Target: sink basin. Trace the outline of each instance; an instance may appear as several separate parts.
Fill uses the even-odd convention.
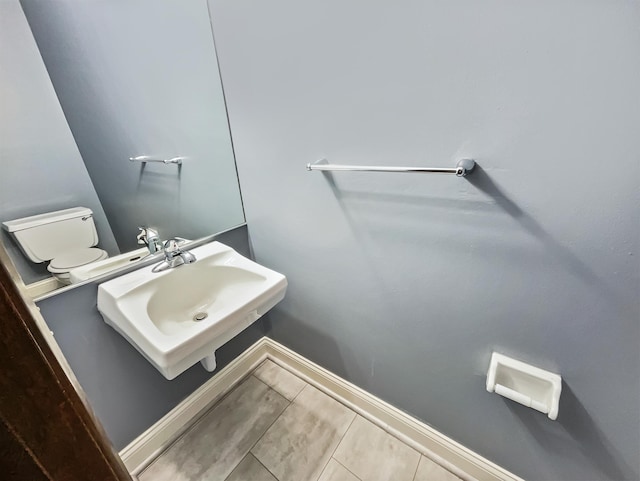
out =
[[[229,247],[218,242],[213,242],[189,251],[196,255],[197,262],[158,272],[152,272],[153,266],[146,267],[101,284],[98,289],[98,309],[107,323],[123,336],[168,379],[172,379],[199,361],[211,372],[215,369],[215,350],[234,337],[283,299],[287,285],[286,277],[244,257]]]

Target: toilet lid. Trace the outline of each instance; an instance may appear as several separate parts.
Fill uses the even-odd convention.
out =
[[[50,263],[47,269],[52,273],[61,272],[66,272],[72,269],[101,259],[106,257],[106,252],[98,248],[82,248],[68,251],[54,258]]]

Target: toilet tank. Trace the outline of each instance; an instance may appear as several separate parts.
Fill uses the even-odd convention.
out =
[[[93,247],[98,243],[98,237],[90,208],[76,207],[53,212],[40,214],[10,221],[3,222],[3,227],[14,236],[23,252],[32,262],[39,263],[48,261],[65,252],[73,249]]]

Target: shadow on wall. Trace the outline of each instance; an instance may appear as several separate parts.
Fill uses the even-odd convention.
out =
[[[635,475],[634,469],[612,452],[610,445],[602,432],[568,385],[563,381],[562,393],[560,401],[560,408],[557,422],[551,422],[545,417],[536,414],[531,416],[531,410],[505,399],[504,401],[515,416],[539,444],[548,452],[552,452],[568,459],[574,458],[576,454],[581,455],[585,463],[589,464],[602,473],[602,479],[620,480],[633,479]],[[567,453],[574,447],[578,447],[579,453]]]
[[[496,203],[515,220],[519,223],[522,228],[543,244],[547,253],[559,264],[563,266],[574,275],[603,295],[612,306],[624,306],[620,310],[633,313],[633,307],[623,305],[623,300],[594,272],[569,249],[553,238],[539,223],[526,213],[514,202],[502,192],[480,165],[476,165],[473,174],[464,178],[473,186],[488,196],[494,199]]]
[[[635,308],[619,295],[568,247],[559,242],[536,221],[504,193],[477,162],[473,173],[463,178],[473,187],[494,201],[496,205],[509,215],[527,233],[541,243],[546,254],[557,264],[589,286],[611,306],[620,312],[622,318],[635,315]],[[343,189],[337,183],[332,172],[322,172],[336,199],[341,206],[346,220],[361,246],[367,246],[367,239],[362,237],[357,220],[350,212],[345,202],[351,200],[401,203],[405,205],[439,207],[472,210],[494,210],[487,202],[471,199],[445,199],[421,196],[415,193],[364,192]]]
[[[166,189],[173,186],[177,191],[179,196],[181,187],[182,171],[182,163],[176,166],[177,171],[152,171],[147,168],[147,162],[141,162],[138,178],[138,182],[136,188],[136,195],[144,194],[145,189],[152,191],[156,190],[160,193],[166,193]]]
[[[626,301],[613,291],[607,283],[603,280],[586,264],[573,253],[570,249],[559,242],[503,192],[480,165],[477,164],[472,174],[464,178],[470,185],[490,198],[505,212],[520,225],[523,230],[540,242],[551,259],[604,297],[610,305],[614,306],[627,317],[634,312],[633,306],[624,305]],[[427,200],[422,196],[414,194],[376,193],[340,189],[331,171],[323,173],[335,197],[341,205],[347,221],[352,228],[354,235],[359,236],[359,230],[344,201],[348,200],[390,202],[419,206],[424,205]],[[468,199],[435,199],[429,196],[427,205],[458,209],[462,208],[476,210],[487,210],[492,209],[486,202]],[[366,245],[366,239],[359,238],[360,245]]]
[[[273,325],[270,318],[266,318],[263,325],[267,335],[297,352],[303,352],[306,358],[321,365],[333,373],[346,379],[363,379],[354,372],[347,373],[346,366],[343,355],[334,339],[299,319],[292,316],[281,308],[276,307],[278,311],[278,325]],[[349,363],[350,367],[356,363]]]

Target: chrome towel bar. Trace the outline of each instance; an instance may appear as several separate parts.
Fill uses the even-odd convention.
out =
[[[174,164],[181,165],[184,157],[176,157],[169,159],[158,159],[147,156],[138,156],[136,157],[131,157],[128,159],[132,162],[141,162],[145,163],[148,162],[152,162],[168,164]]]
[[[377,166],[367,166],[345,165],[329,164],[325,158],[312,163],[307,164],[307,170],[312,171],[351,171],[374,172],[389,172],[412,173],[433,173],[454,174],[459,177],[464,177],[473,171],[475,165],[475,161],[471,159],[462,159],[457,163],[455,168],[441,168],[419,167],[399,167]]]

